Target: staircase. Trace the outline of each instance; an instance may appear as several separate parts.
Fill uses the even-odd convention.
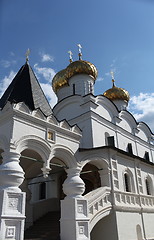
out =
[[[83,197],[87,200],[88,204],[89,219],[91,220],[89,221],[90,227],[90,232],[94,226],[99,220],[108,215],[111,213],[112,206],[111,201],[110,195],[111,193],[111,189],[107,187],[100,187],[90,192]]]
[[[48,212],[48,213],[39,219],[35,222],[34,221],[34,225],[27,229],[25,232],[24,240],[60,240],[60,225],[59,221],[60,217],[60,212]]]

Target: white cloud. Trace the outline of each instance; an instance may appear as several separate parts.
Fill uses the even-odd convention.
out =
[[[53,56],[52,56],[49,54],[43,53],[45,52],[40,52],[41,60],[43,62],[53,62],[54,60]]]
[[[152,130],[154,132],[154,98],[154,93],[141,93],[137,96],[133,96],[130,100],[129,107],[129,109],[133,114],[137,121],[142,121],[148,124],[149,126]]]
[[[15,76],[16,74],[12,69],[7,77],[6,75],[1,81],[0,79],[0,96],[2,96],[2,95],[9,85]]]
[[[37,63],[36,65],[35,63],[34,68],[36,70],[36,74],[41,75],[43,76],[46,81],[51,82],[53,78],[56,73],[54,70],[55,69],[43,67],[39,67]]]
[[[10,60],[1,60],[0,63],[4,68],[7,68],[11,66],[12,65],[16,64],[16,61],[14,60],[8,61]]]
[[[15,56],[15,54],[12,50],[10,53],[10,56]]]
[[[52,108],[57,102],[57,98],[54,92],[53,91],[53,90],[50,84],[48,83],[42,83],[40,84],[42,88],[44,93],[46,96],[49,102],[49,103],[51,106]]]
[[[117,58],[116,58],[114,59],[113,59],[111,64],[110,65],[111,69],[112,68],[114,67],[117,60]]]
[[[40,78],[41,80],[41,76],[43,76],[43,78],[45,81],[45,83],[40,83],[41,86],[49,102],[52,107],[56,104],[57,100],[57,98],[55,94],[52,89],[51,84],[53,78],[56,73],[54,70],[55,69],[43,67],[39,67],[37,63],[36,65],[35,63],[34,68],[36,72],[35,72],[39,80]]]
[[[111,73],[110,72],[106,72],[105,75],[106,76],[111,76]]]
[[[100,82],[104,80],[104,78],[102,77],[98,77],[97,80],[97,82]]]

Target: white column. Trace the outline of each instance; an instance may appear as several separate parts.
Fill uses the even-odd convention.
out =
[[[18,188],[22,183],[24,179],[24,174],[23,170],[19,164],[19,162],[20,154],[19,154],[14,151],[7,151],[9,152],[4,152],[2,153],[3,161],[1,165],[0,166],[0,239],[5,240],[23,240],[24,236],[24,232],[25,210],[25,193],[21,192],[22,191]]]
[[[64,200],[61,201],[61,221],[60,219],[61,225],[61,240],[88,240],[90,239],[89,226],[88,209],[87,202],[82,195],[85,189],[85,185],[83,181],[79,176],[80,172],[80,168],[73,168],[67,170],[68,176],[63,185],[63,189],[65,194],[67,195]]]

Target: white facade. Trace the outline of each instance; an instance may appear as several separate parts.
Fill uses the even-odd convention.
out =
[[[24,240],[24,230],[32,227],[35,221],[49,212],[61,211],[60,224],[60,240],[129,240],[154,239],[154,230],[153,226],[154,216],[154,155],[153,134],[145,123],[137,123],[131,113],[124,109],[127,104],[122,100],[112,101],[102,95],[93,96],[94,79],[86,73],[80,73],[72,76],[69,80],[69,84],[58,89],[57,94],[59,100],[50,116],[45,116],[39,108],[32,110],[23,102],[12,103],[8,101],[0,112],[0,151],[2,160],[0,167],[0,225],[0,235],[2,240],[10,239],[19,240]]]

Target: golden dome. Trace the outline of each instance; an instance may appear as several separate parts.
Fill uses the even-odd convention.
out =
[[[113,87],[104,92],[104,93],[103,95],[109,99],[113,101],[114,100],[123,100],[128,102],[130,98],[128,91],[122,88],[116,87],[113,82]]]
[[[68,79],[77,74],[79,74],[83,73],[87,74],[91,76],[96,80],[97,76],[98,73],[96,68],[95,65],[87,61],[81,60],[77,60],[79,61],[75,61],[69,64],[69,65],[66,69]]]
[[[68,67],[62,70],[55,75],[52,81],[52,87],[55,93],[62,87],[68,85],[68,82],[71,77],[77,74],[79,74],[83,73],[87,74],[91,76],[96,80],[97,76],[97,70],[95,66],[91,63],[87,61],[79,60],[74,62],[73,62],[68,65]]]
[[[56,91],[57,93],[57,90],[66,85],[68,85],[67,77],[66,73],[66,69],[62,69],[64,70],[59,71],[54,77],[52,81],[52,87],[55,93]]]

